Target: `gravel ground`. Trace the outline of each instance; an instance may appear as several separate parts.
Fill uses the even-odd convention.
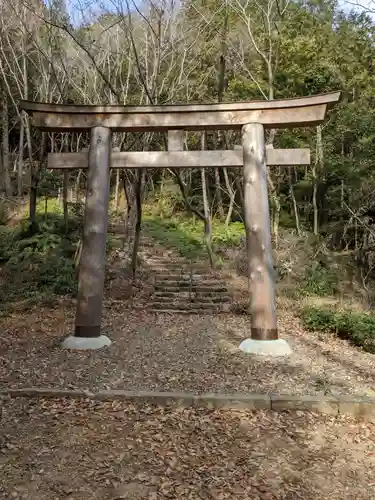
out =
[[[373,500],[375,496],[375,482],[373,474],[375,467],[375,424],[358,423],[347,417],[330,417],[308,413],[239,412],[159,408],[125,402],[103,403],[84,400],[35,400],[17,398],[1,400],[0,469],[0,495],[1,499],[60,500],[164,500],[168,499],[215,500],[234,499],[269,500]]]
[[[267,392],[286,394],[375,395],[375,371],[374,356],[349,345],[346,341],[303,331],[298,320],[290,312],[279,310],[280,335],[289,341],[294,351],[293,355],[284,359],[256,359],[239,351],[238,344],[249,335],[249,320],[244,316],[225,315],[217,316],[184,316],[156,315],[141,310],[131,311],[118,304],[106,308],[103,329],[114,342],[111,346],[100,351],[65,351],[56,346],[57,340],[73,328],[74,310],[68,311],[65,332],[60,311],[37,308],[25,314],[2,319],[0,325],[0,387],[18,388],[31,386],[65,388],[145,390],[230,393]]]

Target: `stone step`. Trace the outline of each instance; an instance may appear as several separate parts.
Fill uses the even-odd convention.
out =
[[[188,278],[180,277],[180,279],[166,279],[155,276],[154,279],[154,285],[176,286],[182,288],[188,288],[191,286],[226,286],[226,282],[222,280],[212,279],[201,279],[201,280],[197,278],[193,279]]]
[[[195,303],[197,304],[185,302],[172,302],[168,303],[162,302],[153,302],[151,306],[155,309],[167,309],[166,308],[173,310],[177,309],[178,310],[206,310],[206,309],[215,311],[220,308],[218,304],[213,302],[205,303]]]
[[[166,261],[156,258],[148,258],[144,255],[142,256],[146,264],[153,266],[158,266],[162,269],[168,268],[169,269],[191,269],[195,271],[200,270],[207,272],[208,269],[210,269],[209,266],[192,263],[191,265],[185,261],[176,261],[171,259]]]
[[[182,297],[181,295],[173,294],[173,296],[158,294],[160,293],[155,293],[154,298],[159,302],[171,303],[171,302],[180,300],[185,299],[186,304],[205,303],[227,303],[232,301],[232,297],[224,295],[220,296],[190,297]]]
[[[226,282],[221,280],[196,280],[192,281],[188,280],[184,281],[182,280],[176,281],[178,280],[155,280],[155,287],[164,286],[181,288],[212,287],[225,287]]]
[[[194,285],[190,288],[192,292],[201,293],[206,295],[214,293],[212,294],[223,292],[228,293],[228,289],[224,286],[212,285],[211,286],[207,285]],[[169,282],[165,284],[155,284],[155,290],[158,291],[171,292],[176,293],[174,292],[184,291],[180,289],[185,287],[172,286]]]
[[[177,291],[171,291],[157,290],[153,293],[155,297],[166,297],[171,298],[175,297],[178,298],[189,299],[189,297],[196,299],[208,297],[230,297],[227,290],[216,292],[210,292],[198,293],[195,291],[190,292],[189,290],[182,290],[178,289]]]
[[[202,269],[196,268],[192,269],[188,267],[182,267],[175,268],[168,266],[155,266],[147,264],[146,267],[156,274],[166,275],[167,274],[181,275],[182,274],[190,275],[191,274],[201,276],[199,275],[216,276],[221,276],[218,274],[216,274],[206,269]]]
[[[213,312],[210,310],[188,310],[168,309],[153,309],[152,306],[149,310],[149,311],[157,314],[171,314],[175,315],[178,314],[185,315],[210,314]]]
[[[184,272],[182,269],[180,273],[173,272],[168,274],[164,271],[155,273],[155,280],[166,281],[172,281],[197,280],[201,281],[214,280],[218,280],[219,278],[210,274],[206,274],[192,273],[192,274]]]

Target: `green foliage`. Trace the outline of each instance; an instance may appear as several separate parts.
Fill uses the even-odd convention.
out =
[[[335,312],[331,309],[312,307],[314,306],[308,306],[303,309],[301,316],[305,327],[310,330],[315,331],[336,331],[336,319]]]
[[[26,299],[30,300],[42,296],[46,297],[54,295],[74,295],[76,291],[76,275],[73,261],[77,243],[81,232],[81,223],[80,219],[71,215],[68,220],[68,230],[66,234],[63,217],[55,205],[54,212],[48,214],[47,220],[44,214],[38,214],[36,219],[38,229],[36,234],[30,235],[28,228],[28,220],[24,219],[15,229],[1,228],[0,233],[0,260],[3,264],[2,274],[3,280],[0,299],[2,304]]]
[[[325,331],[335,333],[341,338],[348,340],[354,344],[361,347],[368,352],[375,353],[375,316],[363,313],[356,313],[348,311],[335,311],[331,309],[308,306],[302,310],[301,316],[304,325],[307,329],[320,332]]]
[[[61,183],[57,172],[52,170],[44,170],[41,180],[39,184],[39,194],[43,196],[57,196],[58,189]],[[57,203],[56,197],[48,200],[50,204]]]
[[[145,207],[145,212],[155,217],[168,218],[179,212],[184,210],[185,207],[183,201],[181,193],[177,185],[171,180],[163,181],[163,183],[160,187],[159,191],[155,194],[152,205]]]
[[[20,232],[20,228],[15,229],[6,227],[0,227],[0,263],[6,262],[11,258],[14,246],[19,236]]]
[[[157,217],[146,216],[143,225],[143,229],[155,239],[167,247],[173,248],[183,256],[187,258],[200,258],[204,253],[204,246],[201,240],[198,236],[193,225],[187,231],[186,222],[184,226],[176,219],[163,220]]]
[[[300,288],[302,295],[316,295],[321,297],[333,295],[337,292],[339,281],[337,272],[334,267],[329,268],[319,263],[314,263],[314,265],[307,269],[305,276],[301,283]]]
[[[8,217],[8,208],[6,204],[3,200],[0,200],[0,225],[4,225],[7,223]]]
[[[238,246],[241,240],[245,235],[245,231],[243,223],[239,222],[233,222],[226,226],[223,222],[219,221],[213,221],[213,243],[217,246],[231,247]],[[203,224],[201,224],[201,228],[203,232]]]
[[[204,226],[202,221],[195,221],[191,218],[181,217],[176,216],[167,220],[157,216],[147,215],[144,218],[143,229],[161,243],[168,247],[173,248],[186,258],[198,258],[206,256],[206,249],[203,236],[204,232]],[[213,220],[213,235],[212,239],[214,248],[235,246],[239,244],[241,238],[244,234],[244,227],[242,223],[238,222],[232,223],[227,228],[223,222]]]

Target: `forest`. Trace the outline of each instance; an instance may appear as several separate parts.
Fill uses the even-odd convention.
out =
[[[340,90],[343,96],[324,124],[315,128],[268,132],[267,144],[278,148],[309,147],[313,153],[310,167],[272,167],[267,174],[274,248],[289,246],[290,234],[314,255],[315,266],[306,280],[324,277],[322,287],[332,287],[332,269],[345,264],[371,304],[374,273],[374,228],[375,208],[372,195],[375,183],[372,165],[374,158],[374,23],[371,11],[357,8],[352,4],[333,1],[249,0],[187,0],[180,3],[170,0],[136,2],[128,0],[84,3],[61,0],[16,0],[2,3],[0,34],[1,122],[0,217],[4,234],[0,251],[6,277],[5,293],[18,295],[45,287],[49,292],[70,293],[74,290],[85,194],[85,170],[47,171],[46,153],[79,151],[89,146],[88,134],[48,133],[35,130],[19,107],[19,100],[75,104],[147,104],[232,102],[305,96]],[[144,229],[160,240],[174,244],[181,253],[192,259],[203,247],[213,266],[219,264],[222,247],[243,243],[242,176],[241,170],[224,168],[206,170],[160,171],[150,169],[113,171],[111,177],[111,217],[124,222],[134,274],[136,270],[139,232]],[[186,133],[185,148],[190,149],[231,149],[241,142],[237,132],[208,132]],[[165,150],[166,134],[116,133],[113,137],[113,147],[129,151]],[[275,264],[280,275],[291,274],[295,262],[289,257]],[[33,287],[26,279],[25,270],[35,276]],[[24,213],[16,225],[15,211]]]

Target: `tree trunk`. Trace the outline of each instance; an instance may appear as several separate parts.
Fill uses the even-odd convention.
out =
[[[234,206],[235,198],[235,193],[230,183],[227,168],[223,166],[223,171],[226,187],[229,195],[230,201],[228,210],[225,222],[226,227],[228,227],[231,221]]]
[[[236,188],[238,194],[240,199],[241,212],[242,220],[245,221],[244,208],[244,203],[245,205],[244,198],[244,188],[240,178],[239,175],[236,175],[237,172],[234,172]]]
[[[313,230],[315,236],[319,234],[318,220],[319,222],[319,211],[317,199],[318,188],[319,178],[319,171],[322,170],[323,164],[323,157],[322,134],[322,128],[319,124],[316,131],[316,158],[315,162],[312,167],[313,187],[313,195],[312,199],[313,205]]]
[[[117,169],[116,171],[116,175],[115,192],[114,196],[115,212],[117,216],[119,212],[119,194],[120,176],[120,169]]]
[[[209,208],[207,192],[206,179],[205,169],[203,167],[201,170],[201,175],[202,191],[204,211],[205,218],[204,221],[204,239],[208,254],[210,265],[212,267],[214,267],[214,257],[212,247],[212,221],[210,212]]]
[[[75,202],[77,203],[79,202],[80,186],[80,179],[82,174],[82,170],[80,169],[77,174],[76,180],[75,183]]]
[[[81,201],[80,196],[80,182],[82,174],[82,170],[81,168],[78,172],[75,184],[75,199],[76,203],[80,202]],[[82,152],[89,152],[89,148],[87,147],[83,148],[82,147]],[[77,147],[79,147],[79,144],[77,144]]]
[[[272,231],[274,239],[275,244],[275,248],[277,249],[279,244],[279,226],[280,214],[281,206],[279,198],[275,189],[271,194],[271,201],[273,209],[272,212]]]
[[[224,211],[222,195],[221,189],[220,178],[219,168],[214,168],[215,180],[215,191],[218,207],[219,216],[220,220],[224,220]]]
[[[289,182],[289,189],[292,202],[294,215],[295,219],[296,228],[298,236],[301,236],[300,222],[298,213],[298,209],[296,200],[294,192],[292,180],[291,169],[289,168],[288,178]]]
[[[119,193],[120,177],[120,173],[121,175],[120,169],[116,169],[116,174],[115,191],[114,198],[115,211],[116,215],[118,215],[119,207]],[[120,147],[116,146],[113,145],[112,150],[113,154],[115,152],[120,152]]]
[[[3,158],[2,164],[3,170],[2,174],[3,178],[2,183],[4,187],[4,191],[7,197],[10,197],[12,194],[12,189],[9,171],[9,126],[8,103],[7,94],[3,92],[3,101],[2,128],[3,132],[2,141]]]
[[[20,132],[19,153],[19,157],[17,167],[17,195],[21,198],[23,191],[23,181],[24,159],[24,138],[25,132],[24,119],[23,112],[21,115],[20,128]]]
[[[228,13],[227,4],[225,4],[225,8],[224,21],[221,54],[219,62],[218,85],[218,103],[222,103],[225,87],[225,70],[226,64],[227,44],[228,22]],[[219,215],[220,219],[224,219],[224,209],[220,181],[220,173],[219,168],[215,168],[215,188],[218,206]],[[220,132],[218,132],[219,136],[220,139]]]
[[[25,121],[27,124],[27,119],[24,112],[21,112],[20,137],[20,153],[18,165],[17,176],[17,188],[18,196],[21,196],[23,191],[23,186],[24,154],[24,143],[25,125]],[[22,23],[23,24],[22,31],[23,31],[22,38],[22,67],[24,90],[24,99],[28,99],[28,88],[27,51],[27,35],[26,24]],[[23,9],[23,13],[24,21],[26,18],[26,5]]]
[[[64,169],[63,174],[63,206],[64,222],[64,226],[65,234],[69,233],[68,232],[68,193],[69,175],[69,171],[66,169]],[[68,146],[69,135],[66,133],[63,138],[64,144],[63,148],[65,153],[69,152],[69,144]]]
[[[41,136],[41,143],[39,157],[39,163],[38,167],[35,167],[34,163],[30,161],[30,188],[29,211],[29,233],[34,234],[37,228],[36,219],[37,200],[39,179],[40,179],[40,170],[41,170],[47,148],[47,133],[42,131]]]
[[[124,193],[126,201],[126,208],[124,220],[124,235],[123,246],[124,250],[127,242],[130,249],[129,241],[130,229],[130,219],[133,205],[132,201],[132,197],[129,191],[127,181],[127,175],[125,170],[123,170],[121,175],[122,179]]]
[[[138,254],[141,231],[142,215],[142,188],[144,180],[145,173],[144,169],[137,169],[137,179],[135,193],[135,199],[136,221],[134,235],[132,255],[131,263],[133,282],[135,279],[137,267],[137,258]]]
[[[212,220],[209,206],[207,190],[206,175],[205,170],[203,167],[201,170],[201,176],[202,190],[204,213],[204,239],[208,254],[209,260],[211,267],[214,267],[214,256],[212,248]],[[202,140],[201,149],[205,151],[206,141],[206,132],[202,132]]]

